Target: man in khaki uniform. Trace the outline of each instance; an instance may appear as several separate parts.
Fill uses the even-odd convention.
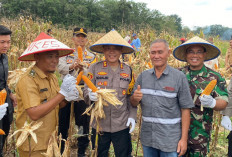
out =
[[[98,88],[115,89],[116,91],[118,100],[120,100],[123,104],[116,107],[110,104],[103,107],[106,118],[100,120],[100,132],[98,142],[98,153],[97,151],[99,157],[108,157],[108,152],[112,141],[116,157],[126,157],[131,156],[132,147],[131,146],[131,140],[130,133],[134,130],[137,111],[137,108],[133,108],[129,102],[129,97],[134,85],[134,80],[132,70],[129,66],[119,61],[119,58],[122,53],[133,53],[134,49],[114,30],[112,30],[100,39],[93,45],[89,48],[93,51],[100,53],[104,53],[106,60],[104,61],[98,62],[90,66],[88,73],[88,77]],[[84,95],[86,102],[98,100],[97,93],[93,92],[85,85]],[[92,148],[94,148],[96,132],[96,126],[93,121],[92,127],[93,127],[92,131],[93,135],[91,138],[93,146]],[[130,123],[132,127],[129,131],[129,128]]]
[[[226,68],[229,69],[232,65],[232,38],[231,36],[230,45],[230,46],[227,51],[225,60],[226,64]]]
[[[87,30],[84,28],[75,28],[73,33],[73,37],[72,39],[75,45],[75,51],[74,53],[67,56],[63,57],[60,58],[58,66],[58,70],[62,76],[62,79],[65,75],[70,74],[75,77],[77,77],[78,73],[79,72],[83,69],[84,69],[84,73],[87,74],[87,71],[86,73],[88,67],[82,68],[84,67],[80,64],[79,65],[80,60],[78,58],[78,46],[82,46],[81,47],[83,51],[83,62],[90,64],[95,58],[95,54],[92,53],[87,50],[85,46],[88,40],[87,37]],[[77,139],[78,141],[78,157],[82,157],[85,156],[85,151],[88,146],[89,142],[88,136],[89,132],[89,116],[87,115],[82,115],[85,110],[87,106],[85,102],[82,100],[78,101],[75,101],[74,104],[75,122],[78,127],[79,133],[80,134],[85,134],[85,136],[82,136]],[[70,109],[71,103],[69,102],[64,108],[60,109],[59,116],[59,133],[61,133],[63,139],[67,139],[68,135],[69,122],[70,118]],[[63,153],[64,147],[64,142],[62,142],[61,150]],[[81,81],[79,85],[84,85],[83,81]]]
[[[31,122],[43,122],[42,126],[33,132],[37,135],[38,142],[36,144],[31,138],[31,151],[32,157],[42,157],[41,153],[45,153],[48,146],[48,142],[53,131],[55,131],[58,124],[58,115],[59,107],[65,106],[67,102],[65,99],[69,101],[78,99],[79,94],[75,86],[76,79],[71,75],[67,75],[64,79],[60,90],[56,75],[54,74],[57,65],[59,61],[59,57],[69,54],[74,51],[65,45],[42,32],[29,47],[25,51],[18,60],[25,61],[36,61],[36,64],[25,72],[18,82],[16,89],[17,98],[18,102],[18,110],[16,120],[16,125],[18,129],[21,129],[26,121],[30,123]],[[29,156],[29,144],[27,139],[19,148],[19,155],[23,157]]]

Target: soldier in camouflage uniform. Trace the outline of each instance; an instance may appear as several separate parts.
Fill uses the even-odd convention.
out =
[[[173,55],[179,60],[183,61],[187,61],[189,65],[180,69],[181,71],[185,73],[188,80],[191,93],[195,106],[191,110],[191,120],[189,132],[188,143],[188,148],[185,157],[205,157],[209,151],[210,134],[212,126],[213,114],[213,110],[219,111],[225,109],[227,105],[228,101],[228,96],[225,79],[218,73],[209,68],[204,65],[204,61],[210,60],[216,58],[220,54],[220,50],[215,46],[202,39],[198,37],[195,37],[187,41],[183,44],[179,46],[174,50]],[[206,95],[200,96],[203,91],[210,81],[216,79],[217,83],[213,90],[209,96]],[[205,108],[202,112],[200,109],[201,105]]]

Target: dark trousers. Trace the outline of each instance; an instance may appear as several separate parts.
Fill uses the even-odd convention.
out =
[[[80,127],[81,125],[83,128],[83,134],[89,134],[89,123],[90,117],[85,114],[86,115],[82,115],[82,112],[83,114],[87,106],[85,102],[83,101],[77,101],[79,102],[74,102],[74,107],[75,121],[76,125]],[[60,109],[59,114],[59,127],[58,131],[59,135],[61,132],[63,140],[64,139],[67,139],[68,135],[68,131],[69,127],[71,103],[68,103],[64,108]],[[80,155],[84,155],[85,153],[85,151],[88,146],[89,142],[88,135],[87,136],[83,136],[78,138],[78,154]],[[61,152],[63,152],[64,148],[64,142],[62,142],[61,148]]]
[[[232,157],[232,131],[229,132],[231,133],[227,136],[228,142],[228,157]]]
[[[10,121],[8,115],[5,115],[1,121],[0,119],[0,127],[5,133],[5,135],[0,135],[0,157],[3,157],[3,149],[5,142],[6,139],[9,133],[10,127],[10,125],[12,121]]]
[[[113,143],[114,150],[115,154],[116,157],[131,157],[132,147],[131,141],[131,137],[129,133],[129,128],[113,133],[107,132],[103,132],[98,135],[98,157],[108,157],[108,154],[111,142]],[[93,150],[95,148],[95,144],[96,130],[94,129],[92,129],[92,137],[91,135],[92,146]]]

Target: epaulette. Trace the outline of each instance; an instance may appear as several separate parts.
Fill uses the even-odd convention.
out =
[[[32,69],[31,70],[29,73],[29,76],[35,77],[36,72]]]

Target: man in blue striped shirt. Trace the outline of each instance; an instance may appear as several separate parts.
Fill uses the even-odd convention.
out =
[[[190,110],[194,105],[190,93],[189,86],[187,81],[186,76],[179,72],[180,71],[171,67],[166,63],[171,52],[168,45],[167,41],[162,39],[158,39],[151,43],[149,56],[154,66],[154,68],[145,71],[141,73],[138,77],[134,87],[134,92],[130,100],[132,105],[137,106],[140,102],[142,110],[141,142],[143,146],[144,157],[151,157],[149,156],[158,157],[178,157],[182,155],[186,152],[187,148],[188,131],[190,123]]]

